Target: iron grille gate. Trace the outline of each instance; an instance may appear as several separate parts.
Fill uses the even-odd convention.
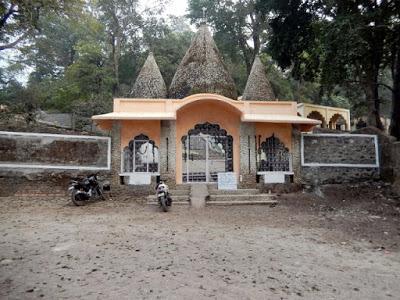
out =
[[[192,182],[216,182],[218,179],[218,172],[233,172],[233,138],[217,125],[215,124],[206,123],[204,124],[196,125],[195,129],[189,131],[189,135],[182,138],[182,148],[183,146],[182,159],[183,162],[182,167],[182,180],[187,183]]]
[[[157,147],[154,142],[144,135],[139,135],[129,142],[129,144],[122,153],[121,168],[121,173],[159,173],[159,152]]]
[[[259,163],[258,170],[266,172],[286,172],[291,171],[291,157],[289,151],[281,141],[273,135],[262,142],[260,147],[258,151],[259,159]]]

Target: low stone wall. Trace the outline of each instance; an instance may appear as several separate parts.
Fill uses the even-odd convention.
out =
[[[301,181],[306,184],[310,184],[314,185],[318,184],[339,183],[355,182],[373,179],[377,179],[380,177],[379,166],[379,147],[375,146],[379,138],[375,135],[343,134],[302,134],[302,146]]]
[[[35,172],[30,173],[25,171],[23,172],[20,171],[10,172],[0,174],[0,197],[17,196],[46,196],[69,197],[67,191],[70,180],[74,178],[83,178],[88,175],[94,173],[91,171],[59,171],[55,172],[48,170],[43,170],[41,173]],[[96,172],[96,173],[100,181],[111,181],[110,173],[106,171]]]
[[[306,184],[316,185],[321,184],[333,184],[344,183],[359,182],[378,179],[380,178],[379,168],[364,168],[324,167],[303,167],[302,169],[301,176],[302,182]]]

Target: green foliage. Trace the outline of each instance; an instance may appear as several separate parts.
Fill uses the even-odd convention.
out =
[[[4,0],[0,2],[0,51],[6,49],[13,48],[22,42],[34,37],[41,29],[40,23],[43,15],[50,13],[56,14],[60,16],[68,12],[75,7],[75,5],[80,4],[80,0],[11,0]]]
[[[391,42],[391,38],[399,35],[394,33],[399,23],[400,11],[400,5],[393,1],[372,1],[365,0],[349,1],[282,1],[278,0],[266,1],[259,0],[257,8],[267,16],[273,16],[270,22],[272,33],[268,49],[272,56],[282,68],[286,69],[290,68],[292,75],[298,79],[318,82],[327,98],[332,100],[332,92],[339,85],[344,89],[362,90],[365,94],[365,100],[360,102],[358,96],[351,104],[358,112],[367,111],[369,124],[381,128],[380,116],[381,90],[379,89],[382,71],[388,66],[388,57],[400,47]],[[360,109],[363,104],[366,109]]]

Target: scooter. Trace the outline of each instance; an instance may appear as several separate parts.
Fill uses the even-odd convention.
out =
[[[163,211],[166,212],[168,211],[172,204],[172,200],[169,194],[169,190],[168,186],[165,182],[161,181],[157,184],[156,189],[156,196],[158,200],[158,202]]]

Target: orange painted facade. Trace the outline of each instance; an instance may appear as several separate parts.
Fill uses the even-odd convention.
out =
[[[120,146],[121,152],[137,135],[144,134],[154,141],[157,147],[161,147],[161,120],[175,121],[176,139],[175,168],[176,184],[182,183],[182,144],[181,139],[198,124],[210,123],[219,125],[221,129],[225,129],[233,139],[233,170],[239,178],[240,174],[240,126],[242,122],[254,124],[255,134],[261,137],[261,143],[274,134],[274,135],[281,140],[290,151],[292,150],[292,130],[293,126],[303,131],[308,131],[321,122],[297,116],[297,106],[296,102],[266,101],[238,101],[214,94],[196,94],[183,99],[114,99],[114,112],[107,114],[92,117],[101,129],[111,131],[113,122],[120,122],[121,126],[120,139]]]
[[[190,129],[194,128],[196,124],[200,124],[208,122],[220,125],[220,127],[226,130],[228,134],[233,137],[233,148],[234,171],[239,177],[240,155],[240,146],[239,141],[240,137],[239,133],[240,129],[240,114],[233,108],[223,103],[204,100],[200,102],[194,102],[185,106],[177,112],[176,131],[176,180],[177,184],[182,183],[182,145],[181,138],[186,135]]]

